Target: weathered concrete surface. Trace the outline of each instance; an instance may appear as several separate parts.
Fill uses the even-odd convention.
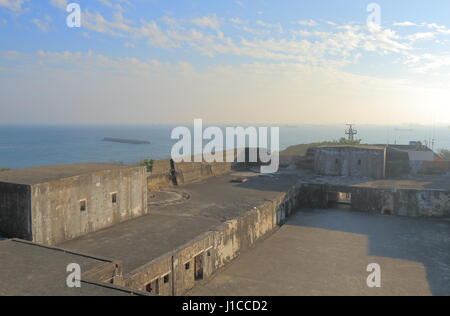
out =
[[[93,173],[32,185],[32,211],[33,241],[42,244],[52,245],[71,239],[147,214],[147,206],[146,172],[144,167],[129,167],[95,172]],[[86,199],[88,208],[84,211],[80,211],[80,201]],[[112,192],[117,195],[116,203],[112,203]]]
[[[181,204],[173,205],[159,205],[150,207],[150,214],[77,239],[59,244],[63,248],[83,251],[90,253],[96,253],[102,256],[123,259],[126,270],[134,269],[154,258],[173,250],[192,239],[227,221],[231,220],[268,201],[274,200],[282,193],[293,185],[297,179],[295,175],[284,177],[255,177],[245,184],[235,184],[230,182],[236,176],[230,175],[215,178],[199,183],[186,185],[175,189],[190,195],[190,199]]]
[[[41,244],[52,245],[84,235],[119,223],[143,215],[147,214],[147,174],[144,166],[126,167],[121,165],[101,164],[81,164],[77,165],[65,165],[29,168],[5,172],[0,175],[0,181],[10,181],[11,183],[0,183],[0,235],[12,238],[20,238],[33,241]],[[86,209],[81,210],[81,201],[85,201]]]
[[[119,288],[110,284],[102,283],[101,282],[110,281],[105,279],[107,273],[111,279],[113,271],[119,269],[120,263],[105,259],[88,256],[83,254],[69,253],[53,248],[43,247],[29,242],[18,240],[5,240],[0,242],[0,296],[78,296],[105,296],[140,295],[144,294],[127,289]],[[68,275],[66,271],[67,265],[75,262],[81,266],[82,280],[81,288],[68,288],[66,281]],[[100,275],[100,280],[94,277]]]
[[[259,295],[450,295],[450,220],[428,220],[374,215],[336,210],[316,210],[295,213],[281,229],[249,251],[243,254],[209,281],[189,292],[190,295],[222,295],[226,296]],[[369,263],[377,263],[381,265],[381,278],[382,286],[379,290],[367,288],[366,281],[369,274],[365,269]]]
[[[228,174],[232,172],[232,163],[217,163],[195,162],[184,162],[180,163],[176,163],[175,166],[178,185],[187,184],[204,180],[217,176]],[[170,160],[159,160],[154,162],[152,171],[148,173],[148,186],[149,190],[153,191],[170,187],[172,186],[170,175]]]
[[[344,176],[367,177],[378,179],[383,179],[386,175],[386,147],[366,146],[321,146],[316,148],[315,152],[314,169],[317,174],[333,176]]]
[[[295,206],[295,191],[290,189],[298,179],[297,174],[293,172],[271,176],[259,176],[253,173],[229,175],[210,179],[203,182],[182,186],[177,189],[191,197],[180,204],[150,204],[150,214],[80,238],[58,245],[62,248],[101,255],[123,260],[125,273],[123,285],[141,290],[158,288],[159,295],[181,295],[196,284],[195,271],[199,261],[202,266],[204,280],[213,272],[238,256],[239,252],[246,250],[261,237],[272,230],[286,218]],[[250,181],[241,184],[231,183],[232,179],[246,175]],[[170,280],[171,288],[164,280]]]
[[[345,193],[351,194],[351,209],[354,211],[367,212],[377,214],[392,214],[401,216],[416,217],[450,217],[450,191],[446,190],[428,189],[410,189],[388,188],[379,188],[371,186],[357,185],[352,186],[328,184],[305,183],[301,185],[300,202],[301,207],[306,208],[325,208],[330,200],[330,194]]]
[[[372,180],[367,178],[322,176],[316,175],[310,172],[302,171],[300,184],[302,192],[300,195],[300,200],[301,207],[308,208],[323,208],[327,206],[327,193],[351,193],[352,209],[356,211],[380,214],[387,212],[400,216],[423,217],[450,217],[450,177],[434,176],[425,176],[396,180],[392,179],[388,180]]]
[[[25,184],[29,185],[57,180],[59,179],[68,178],[81,175],[88,174],[95,172],[117,169],[127,169],[127,166],[117,164],[99,163],[82,163],[78,164],[52,165],[19,169],[2,172],[0,175],[0,182],[20,184]]]

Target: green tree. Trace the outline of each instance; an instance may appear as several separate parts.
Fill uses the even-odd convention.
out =
[[[0,172],[6,171],[10,171],[12,169],[6,168],[1,168],[0,166]]]

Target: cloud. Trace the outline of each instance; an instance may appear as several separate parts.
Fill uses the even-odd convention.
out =
[[[420,32],[416,33],[406,36],[407,39],[411,41],[425,40],[429,40],[435,38],[436,34],[432,32]]]
[[[55,7],[57,8],[65,11],[67,7],[68,3],[68,1],[66,0],[50,0],[50,4]]]
[[[397,22],[393,23],[393,26],[417,26],[417,24],[412,22],[406,21],[404,22]]]
[[[192,23],[197,26],[205,28],[218,29],[220,25],[220,21],[219,20],[215,15],[210,15],[212,16],[206,16],[199,18],[198,18],[191,20]]]
[[[415,55],[410,55],[406,63],[411,66],[413,71],[420,74],[424,74],[432,72],[434,74],[442,73],[443,74],[449,74],[450,62],[450,55],[446,54],[437,55],[427,53],[429,54]]]
[[[31,21],[43,32],[48,32],[50,28],[50,23],[52,20],[52,19],[49,15],[45,15],[44,19],[40,19],[36,18]]]
[[[449,91],[425,90],[420,87],[412,86],[401,80],[379,79],[368,76],[351,74],[334,68],[305,65],[301,63],[271,63],[253,62],[236,66],[218,65],[200,69],[187,62],[163,62],[153,59],[148,60],[122,57],[113,58],[92,52],[70,52],[40,51],[35,54],[25,55],[11,52],[5,53],[16,59],[15,66],[3,67],[0,79],[0,92],[4,99],[4,111],[9,122],[23,122],[32,118],[34,123],[72,123],[76,122],[91,123],[181,123],[192,122],[193,117],[201,117],[208,123],[233,123],[237,121],[260,122],[315,123],[320,116],[322,123],[338,123],[343,113],[347,113],[347,119],[373,123],[386,123],[386,116],[398,117],[400,122],[408,122],[421,115],[420,102],[430,96],[440,96],[432,102],[449,97]],[[443,117],[450,117],[448,107],[441,112]]]
[[[48,23],[39,19],[33,19],[32,22],[43,32],[47,32],[49,31],[49,27]]]
[[[128,0],[115,0],[115,2],[120,2],[118,3],[114,3],[110,0],[97,0],[97,1],[106,6],[113,9],[117,10],[121,12],[126,11],[127,7],[131,5],[131,2]]]
[[[23,10],[23,4],[29,0],[0,0],[0,6],[4,7],[12,11],[19,12]]]
[[[85,11],[83,14],[83,27],[93,31],[114,36],[118,36],[123,37],[127,34],[131,34],[135,29],[131,25],[131,21],[124,18],[122,13],[118,11],[114,15],[113,20],[107,20],[104,16],[99,13],[93,13],[89,11]]]
[[[220,54],[247,57],[262,60],[300,62],[315,65],[332,65],[340,67],[357,61],[362,52],[374,52],[381,55],[396,54],[404,54],[411,49],[409,43],[414,39],[410,38],[402,38],[393,30],[381,28],[369,29],[364,25],[345,25],[333,26],[331,31],[307,30],[291,30],[289,34],[304,37],[302,39],[281,36],[284,32],[283,27],[279,24],[268,23],[262,20],[257,20],[253,25],[243,25],[241,20],[233,19],[230,23],[237,29],[243,32],[239,38],[229,36],[221,30],[220,19],[214,15],[206,16],[191,20],[186,20],[164,17],[159,21],[140,21],[139,26],[126,19],[121,12],[116,12],[112,19],[106,19],[103,15],[86,11],[84,15],[83,25],[90,30],[113,36],[125,38],[135,41],[143,39],[156,48],[165,49],[179,49],[194,50],[206,56],[213,57]],[[296,23],[303,26],[318,27],[317,22],[310,20]],[[426,36],[417,34],[418,39]]]
[[[300,25],[314,27],[312,26],[317,26],[317,22],[313,20],[301,20],[296,22],[298,23],[296,24]]]
[[[243,20],[239,18],[231,18],[230,21],[232,23],[241,25],[246,24],[248,24],[248,22]]]

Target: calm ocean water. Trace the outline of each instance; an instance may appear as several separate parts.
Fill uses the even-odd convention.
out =
[[[0,126],[0,167],[17,168],[55,164],[62,164],[86,162],[114,162],[133,163],[147,158],[160,159],[169,157],[171,148],[176,141],[170,139],[170,134],[174,126],[156,126],[151,126]],[[365,143],[388,143],[406,144],[411,140],[428,140],[434,137],[436,141],[435,149],[445,148],[450,149],[450,129],[447,125],[438,127],[416,126],[401,127],[403,130],[397,130],[393,127],[379,126],[361,126],[357,126],[358,136]],[[280,145],[282,149],[295,144],[336,139],[344,136],[345,126],[339,125],[320,126],[316,125],[303,125],[299,126],[282,126],[280,132]],[[146,140],[150,141],[151,145],[137,145],[103,142],[103,137],[113,137]]]

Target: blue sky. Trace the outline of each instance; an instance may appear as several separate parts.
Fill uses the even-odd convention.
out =
[[[450,124],[450,74],[450,2],[444,0],[416,1],[375,1],[380,10],[381,25],[367,24],[369,1],[232,0],[228,1],[182,0],[79,0],[82,28],[70,28],[66,26],[67,0],[0,0],[0,111],[0,123],[98,123],[131,124],[192,122],[193,118],[202,118],[212,123],[244,122],[253,123],[371,123],[375,124],[434,123]]]

